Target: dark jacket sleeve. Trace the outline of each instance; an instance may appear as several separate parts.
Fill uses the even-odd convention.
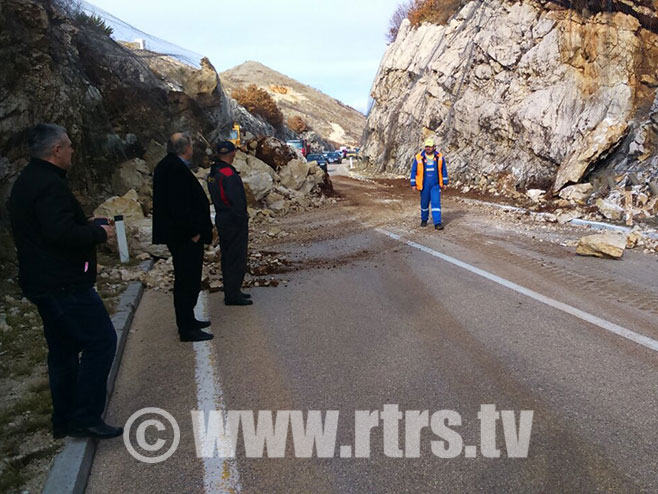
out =
[[[48,190],[44,189],[35,199],[34,207],[36,217],[45,240],[56,246],[74,248],[88,248],[107,241],[107,236],[105,230],[99,226],[91,224],[76,222],[73,199],[64,182],[52,181],[47,185]]]
[[[232,174],[231,176],[225,178],[225,191],[231,206],[231,210],[234,215],[240,219],[248,220],[247,207],[245,199],[244,187],[240,177],[236,174]]]
[[[222,204],[222,200],[220,190],[219,181],[221,178],[217,172],[209,174],[207,181],[207,186],[209,194],[213,203],[215,206],[216,213],[219,208],[218,205]]]

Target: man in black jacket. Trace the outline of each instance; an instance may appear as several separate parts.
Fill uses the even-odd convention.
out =
[[[248,217],[245,192],[243,184],[238,172],[232,165],[236,154],[236,148],[229,140],[217,144],[217,158],[213,163],[207,181],[208,189],[215,208],[215,223],[218,230],[221,254],[221,264],[226,305],[249,305],[253,303],[250,299],[250,295],[240,291],[247,269],[248,235]]]
[[[174,304],[180,341],[203,341],[212,339],[213,335],[200,330],[209,326],[210,322],[195,320],[194,311],[200,289],[204,251],[204,244],[210,244],[212,240],[212,224],[210,218],[209,202],[203,188],[189,168],[193,153],[192,139],[186,134],[178,133],[171,136],[167,144],[168,155],[161,160],[154,171],[153,188],[153,244],[167,244],[173,257],[174,271]]]
[[[52,425],[55,439],[68,435],[78,437],[112,438],[122,434],[122,428],[106,425],[102,419],[106,398],[106,383],[116,351],[116,333],[106,309],[94,288],[96,277],[96,245],[115,237],[114,228],[108,224],[98,225],[88,221],[80,205],[67,185],[66,174],[72,163],[73,149],[65,128],[52,124],[40,124],[30,131],[28,140],[31,159],[14,183],[8,204],[19,265],[19,283],[26,297],[36,304],[43,322],[45,337],[49,348],[48,361],[49,377],[53,406]]]

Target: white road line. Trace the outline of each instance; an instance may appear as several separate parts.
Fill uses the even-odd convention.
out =
[[[417,243],[403,238],[401,236],[383,229],[377,228],[376,231],[396,240],[464,269],[519,293],[576,317],[652,350],[658,352],[658,341],[598,317],[574,307],[551,298],[526,288],[500,277]]]
[[[216,369],[216,354],[211,341],[193,343],[195,354],[195,375],[197,387],[198,410],[208,411],[215,410],[225,412],[226,408],[223,399],[223,393]],[[240,478],[236,459],[214,456],[210,458],[204,458],[204,489],[206,494],[223,494],[227,493],[238,494],[241,490]],[[208,320],[207,301],[207,292],[204,291],[200,293],[195,311],[196,318],[200,320]],[[221,452],[223,445],[218,445]]]

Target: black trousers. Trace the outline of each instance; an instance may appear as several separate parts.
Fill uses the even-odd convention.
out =
[[[48,346],[48,372],[53,405],[52,421],[54,429],[64,430],[69,424],[80,426],[96,426],[102,422],[102,414],[106,403],[107,381],[116,350],[117,337],[114,327],[101,299],[93,288],[84,288],[73,292],[39,296],[29,298],[37,307],[43,322],[45,336]]]
[[[194,242],[190,239],[182,244],[168,244],[168,248],[172,254],[174,270],[174,289],[173,293],[176,318],[179,334],[195,329],[195,320],[194,311],[200,290],[204,250],[204,245],[202,241]]]
[[[221,255],[221,266],[223,278],[225,300],[235,300],[241,298],[240,290],[247,270],[248,250],[248,221],[236,220],[235,216],[231,213],[221,213],[216,215],[216,225],[218,230]]]

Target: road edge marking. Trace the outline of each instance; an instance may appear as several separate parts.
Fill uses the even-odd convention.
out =
[[[575,307],[556,300],[493,274],[413,241],[406,239],[399,235],[380,228],[375,228],[375,231],[454,265],[535,300],[597,326],[610,332],[634,342],[658,353],[658,341],[591,314]]]
[[[206,412],[216,410],[224,414],[226,409],[223,397],[223,392],[216,367],[217,358],[212,341],[194,342],[193,346],[195,355],[195,379],[197,390],[197,402],[198,410]],[[241,490],[240,477],[236,458],[225,458],[215,455],[209,458],[203,458],[204,476],[204,493],[209,494],[238,494]],[[202,291],[199,295],[195,311],[195,317],[199,320],[209,320],[207,306],[208,291]],[[218,451],[222,451],[220,444]]]

